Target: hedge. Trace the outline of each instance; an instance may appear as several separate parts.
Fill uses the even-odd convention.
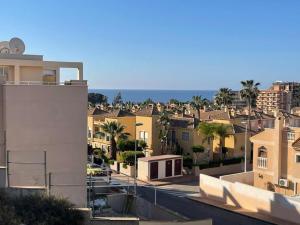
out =
[[[192,165],[195,167],[197,167],[198,166],[200,170],[203,169],[218,167],[222,164],[221,163],[224,165],[228,165],[241,163],[243,161],[243,157],[236,157],[238,158],[233,158],[229,159],[219,160],[209,161],[208,163],[194,164]]]
[[[126,151],[122,152],[119,152],[117,156],[117,161],[120,163],[124,163],[131,166],[134,165],[135,155],[135,151]],[[138,158],[145,157],[144,153],[140,151],[137,151],[136,154],[136,158]]]

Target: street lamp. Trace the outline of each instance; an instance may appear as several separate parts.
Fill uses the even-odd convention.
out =
[[[137,189],[137,181],[136,183],[137,177],[137,159],[136,155],[137,149],[137,139],[135,134],[135,145],[134,156],[135,154],[134,159],[134,167],[135,165],[134,174],[134,191],[136,197]],[[136,127],[141,126],[144,124],[142,123],[135,123],[135,133],[136,131]]]
[[[245,144],[244,159],[244,172],[247,172],[247,139],[248,133],[247,135],[248,131],[248,122],[250,121],[243,121],[240,123],[245,124]]]

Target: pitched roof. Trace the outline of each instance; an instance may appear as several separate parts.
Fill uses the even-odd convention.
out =
[[[195,122],[194,118],[187,118],[184,117],[180,118],[171,118],[170,121],[170,126],[172,127],[189,128],[194,128]]]
[[[298,150],[300,150],[300,138],[299,138],[295,141],[294,142],[292,145],[292,147]]]
[[[146,106],[148,107],[145,107],[141,109],[135,113],[138,116],[149,116],[158,115],[160,114],[157,108],[158,107],[153,106],[153,107]]]
[[[101,108],[96,107],[94,108],[90,108],[88,111],[88,115],[104,115],[108,113],[107,111],[103,110],[99,109]]]
[[[126,117],[135,116],[134,114],[128,111],[120,109],[116,109],[112,111],[107,113],[105,116],[108,118],[122,117]]]
[[[225,112],[224,110],[216,110],[212,111],[208,111],[202,112],[200,114],[200,120],[203,121],[216,120],[227,120],[231,119],[229,112]]]

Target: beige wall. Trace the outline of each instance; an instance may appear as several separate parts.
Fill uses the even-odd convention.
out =
[[[12,160],[35,161],[41,162],[41,152],[47,151],[47,173],[52,173],[52,183],[51,192],[68,198],[78,206],[82,207],[86,206],[86,164],[87,140],[86,136],[87,118],[87,86],[54,86],[32,85],[4,85],[4,102],[5,114],[4,118],[6,131],[6,148],[12,156]],[[11,170],[15,172],[10,177],[10,183],[17,186],[25,184],[30,185],[43,184],[41,176],[43,175],[44,171],[40,166],[24,165],[22,170],[18,164],[18,166],[11,165]],[[27,179],[31,177],[32,182]],[[56,186],[58,185],[67,185],[65,186]]]
[[[224,203],[256,212],[262,213],[288,221],[295,223],[298,223],[300,219],[300,202],[288,198],[280,194],[275,193],[257,188],[252,186],[236,182],[237,183],[232,183],[227,181],[223,181],[216,178],[205,175],[200,174],[199,180],[200,192],[201,196],[205,197]]]
[[[22,66],[24,67],[20,67],[20,80],[23,81],[43,81],[43,67],[38,67]]]

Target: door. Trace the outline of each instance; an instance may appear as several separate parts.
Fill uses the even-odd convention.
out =
[[[158,179],[158,162],[151,162],[150,165],[150,177],[151,181],[153,179]]]
[[[172,160],[167,160],[166,163],[165,172],[165,176],[168,177],[172,176]]]
[[[177,175],[181,175],[182,173],[182,160],[180,159],[176,159],[175,162],[174,175],[176,176]]]

